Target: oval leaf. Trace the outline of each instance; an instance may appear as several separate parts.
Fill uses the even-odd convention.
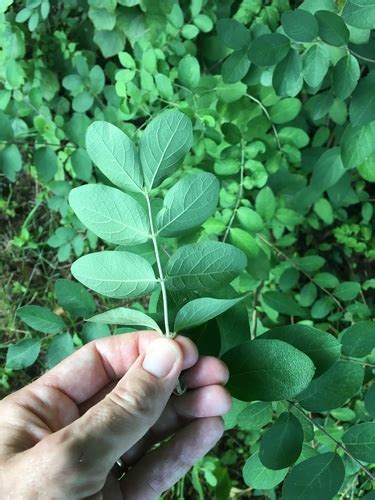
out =
[[[186,287],[192,290],[203,292],[220,288],[230,283],[246,266],[247,258],[241,251],[229,244],[213,241],[206,241],[180,247],[168,262],[166,270],[167,282],[167,287],[171,290],[180,290]]]
[[[25,339],[14,345],[12,345],[8,348],[6,360],[6,368],[13,370],[17,370],[26,368],[32,365],[36,360],[39,354],[41,345],[41,341],[35,337],[30,339]]]
[[[27,305],[22,307],[17,310],[16,315],[26,324],[35,330],[42,333],[51,334],[55,334],[61,332],[65,327],[65,323],[62,318],[53,313],[44,307],[31,305]]]
[[[157,286],[157,280],[151,266],[144,258],[132,253],[121,251],[104,251],[83,256],[73,263],[71,271],[75,278],[89,288],[105,296],[115,298],[134,298],[150,294]]]
[[[375,321],[363,321],[355,324],[344,330],[341,340],[342,344],[342,351],[344,355],[362,358],[370,354],[375,347]]]
[[[134,144],[125,133],[115,126],[110,123],[102,121],[96,121],[91,124],[88,129],[86,135],[86,148],[88,153],[92,160],[109,180],[119,188],[136,192],[141,191],[143,183],[142,174],[138,153]]]
[[[273,488],[282,482],[288,472],[288,469],[280,470],[277,471],[268,469],[261,463],[258,453],[254,453],[247,461],[243,469],[243,476],[246,484],[255,489],[268,490]]]
[[[101,238],[112,243],[124,245],[132,245],[146,242],[149,237],[149,224],[147,216],[144,210],[140,204],[130,196],[117,189],[107,186],[99,184],[91,184],[74,188],[69,195],[69,201],[70,205],[80,220],[88,229]]]
[[[161,332],[161,330],[157,323],[150,317],[144,313],[140,311],[124,307],[118,307],[120,308],[115,308],[100,314],[98,314],[88,319],[88,321],[96,323],[113,324],[117,325],[138,326],[145,326],[153,330]]]
[[[294,463],[298,458],[302,450],[302,446],[304,438],[304,434],[302,426],[298,419],[291,413],[286,412],[281,414],[273,425],[261,438],[259,454],[260,461],[269,469],[278,470],[288,467]]]
[[[86,317],[92,315],[95,311],[96,305],[94,300],[86,289],[81,284],[68,280],[60,279],[55,282],[54,292],[59,305],[74,317]]]
[[[199,298],[191,301],[183,306],[178,312],[176,316],[174,327],[175,332],[195,327],[223,313],[242,300],[243,300],[243,297],[233,299]]]
[[[229,368],[230,376],[228,387],[231,392],[236,398],[247,401],[259,400],[264,401],[274,401],[291,398],[295,396],[308,386],[314,374],[314,366],[311,360],[303,353],[287,343],[277,340],[256,339],[237,346],[226,352],[222,358]]]
[[[199,174],[186,176],[178,182],[168,191],[164,199],[163,207],[157,217],[157,225],[160,235],[164,237],[174,237],[179,236],[198,227],[210,217],[214,212],[218,203],[220,186],[219,182],[213,174],[207,173],[201,173]]]
[[[150,190],[158,185],[162,180],[175,171],[191,147],[193,140],[192,124],[190,119],[184,114],[178,111],[166,111],[156,118],[152,120],[143,133],[140,142],[140,158],[145,179],[146,187]]]
[[[375,463],[375,422],[367,422],[365,423],[357,424],[352,427],[343,435],[342,440],[351,454],[359,460],[369,463]]]

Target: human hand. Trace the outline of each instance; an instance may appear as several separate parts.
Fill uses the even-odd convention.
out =
[[[188,471],[190,467],[216,443],[223,431],[221,416],[230,408],[230,397],[223,387],[227,380],[227,368],[217,358],[199,357],[193,342],[183,336],[173,340],[162,338],[155,332],[143,331],[105,338],[89,343],[31,384],[0,401],[0,498],[16,500],[41,499],[116,499],[147,500],[156,499]],[[120,457],[130,469],[120,481],[113,472],[113,466]],[[182,378],[188,390],[181,396],[172,395],[182,369],[186,370]],[[172,435],[171,439],[149,452],[153,445]]]

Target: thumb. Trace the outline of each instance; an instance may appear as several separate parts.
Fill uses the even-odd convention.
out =
[[[71,432],[66,428],[68,440],[74,447],[74,456],[79,456],[81,461],[93,472],[97,469],[103,474],[103,468],[109,472],[118,458],[133,446],[157,421],[165,407],[175,387],[183,365],[183,355],[178,343],[172,340],[160,338],[156,340],[149,345],[144,356],[139,358],[126,374],[106,397],[69,426]]]

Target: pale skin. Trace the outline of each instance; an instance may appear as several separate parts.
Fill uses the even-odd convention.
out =
[[[144,331],[104,338],[87,344],[34,382],[0,401],[0,498],[29,500],[92,499],[108,499],[155,500],[175,483],[203,456],[216,444],[223,431],[222,416],[230,409],[231,398],[224,387],[228,377],[228,370],[221,361],[212,357],[200,357],[194,344],[186,337],[178,337],[174,340],[163,338],[157,332]],[[116,476],[112,466],[120,456],[129,469],[120,481]],[[188,391],[178,397],[172,393],[181,374]]]

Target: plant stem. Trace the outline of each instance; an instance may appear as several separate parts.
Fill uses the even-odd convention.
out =
[[[279,136],[276,128],[272,121],[271,117],[267,109],[262,103],[262,102],[253,96],[249,94],[245,94],[245,96],[257,104],[262,110],[268,119],[271,125],[272,130],[274,134],[279,151],[281,151],[281,146]]]
[[[308,420],[335,443],[337,447],[341,448],[346,455],[353,461],[358,464],[363,471],[371,480],[375,480],[375,475],[373,475],[371,471],[364,466],[358,459],[356,459],[342,443],[334,438],[324,427],[319,424],[309,415],[300,407],[298,403],[288,400],[288,402],[298,410],[304,417],[304,418]]]
[[[240,179],[239,190],[238,194],[233,212],[229,221],[225,232],[222,241],[225,242],[228,237],[229,233],[234,221],[237,212],[242,199],[243,193],[244,172],[245,156],[244,146],[244,142],[242,139],[241,144],[241,156]]]
[[[156,260],[158,271],[162,295],[164,316],[165,328],[165,333],[166,337],[170,338],[174,338],[173,332],[170,332],[169,324],[168,303],[167,293],[165,284],[165,280],[161,264],[159,250],[157,243],[156,235],[153,222],[151,204],[149,194],[144,192],[147,203],[150,224],[151,238],[153,243]]]

